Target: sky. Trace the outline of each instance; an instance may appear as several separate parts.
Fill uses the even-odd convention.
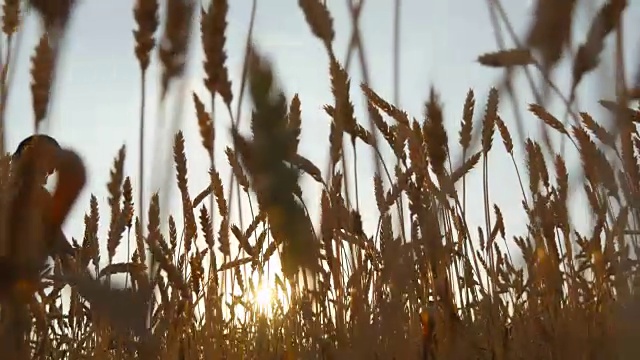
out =
[[[83,214],[87,212],[91,192],[97,196],[101,210],[101,234],[105,235],[108,218],[106,186],[114,158],[122,144],[128,149],[125,169],[137,190],[138,126],[140,95],[140,73],[134,53],[132,0],[85,0],[80,2],[72,22],[56,85],[47,133],[81,154],[87,165],[90,181],[64,227],[68,235],[81,241],[83,233]],[[474,0],[401,1],[400,89],[399,106],[418,119],[422,118],[424,102],[432,86],[439,92],[452,148],[456,148],[463,103],[468,89],[474,89],[476,96],[476,117],[483,112],[488,91],[501,78],[502,70],[482,67],[476,60],[479,55],[497,50],[486,1]],[[288,99],[298,92],[302,105],[303,121],[300,152],[325,170],[328,149],[329,119],[322,109],[323,105],[332,103],[328,73],[328,58],[320,41],[313,36],[295,0],[258,0],[254,42],[273,63],[280,83]],[[393,0],[368,0],[364,7],[360,23],[371,79],[370,87],[388,100],[393,99]],[[16,60],[15,77],[7,111],[7,145],[10,152],[22,139],[34,132],[29,83],[29,59],[38,40],[39,27],[34,16],[25,16],[24,36]],[[209,96],[202,83],[202,51],[195,47],[185,84],[189,93],[174,93],[187,109],[178,126],[185,134],[189,163],[189,185],[193,197],[208,185],[208,158],[201,145],[190,95],[192,90],[205,100]],[[147,153],[155,159],[147,163],[145,183],[146,199],[164,183],[163,176],[174,178],[173,165],[162,160],[162,154],[170,150],[170,143],[165,142],[171,119],[159,116],[157,99],[159,75],[157,57],[154,53],[149,83]],[[521,204],[522,199],[511,160],[505,156],[499,136],[496,131],[491,159],[491,201],[501,207],[505,217],[508,237],[523,233],[525,219]],[[251,0],[230,1],[227,36],[228,67],[236,99],[240,83],[241,69],[251,10]],[[588,111],[597,118],[604,114],[595,101],[602,98],[613,99],[611,51],[604,56],[602,71],[587,76],[581,89],[581,111]],[[344,60],[351,29],[347,1],[327,0],[336,33],[334,48],[339,58]],[[229,120],[225,113],[215,111],[217,165],[226,183],[229,172],[223,149],[229,145]],[[476,169],[469,179],[468,200],[470,221],[475,226],[483,224],[481,172]],[[525,34],[531,19],[532,1],[503,1],[505,9],[521,39]],[[371,176],[361,176],[361,207],[366,228],[373,229],[378,219]],[[367,125],[359,84],[363,80],[355,60],[350,69],[353,99],[360,124]],[[640,42],[627,35],[625,47],[629,82],[635,77]],[[595,5],[580,7],[574,34],[575,44],[582,41]],[[177,190],[171,181],[173,194],[160,206],[180,218],[182,211],[176,198]],[[310,190],[304,194],[313,219],[318,220],[319,192]],[[640,4],[630,4],[625,20],[625,29],[640,22]],[[558,69],[555,80],[566,95],[570,72],[565,63]],[[524,109],[533,99],[520,75],[515,85],[523,93],[518,106]],[[534,137],[539,120],[524,112],[527,133]],[[510,106],[502,106],[502,118],[514,130]],[[373,175],[373,165],[361,162],[359,169],[365,174]],[[576,210],[584,212],[584,203],[577,200],[573,205]],[[562,115],[560,104],[552,101],[551,109]],[[575,176],[578,163],[570,163],[569,168]],[[313,183],[307,178],[302,178],[303,189]],[[243,123],[248,124],[248,111],[244,111]]]

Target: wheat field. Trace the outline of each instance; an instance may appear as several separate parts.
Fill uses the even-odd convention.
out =
[[[628,84],[627,74],[640,69],[624,61],[623,32],[624,15],[632,3],[622,0],[602,1],[577,45],[570,40],[575,13],[584,1],[536,0],[527,34],[516,35],[500,0],[486,1],[495,26],[487,31],[508,37],[516,45],[478,55],[475,64],[500,70],[501,77],[492,89],[471,89],[460,97],[458,119],[446,119],[438,89],[433,86],[420,114],[409,114],[366,81],[354,85],[345,62],[336,55],[334,20],[324,0],[292,1],[306,22],[309,39],[321,43],[327,54],[326,75],[334,98],[322,108],[330,122],[329,138],[324,140],[328,163],[315,163],[299,149],[305,122],[300,108],[306,94],[286,94],[266,46],[252,40],[253,20],[249,23],[242,74],[230,74],[226,49],[229,1],[147,0],[132,1],[134,52],[140,74],[139,145],[120,148],[111,165],[106,209],[93,194],[85,214],[83,234],[66,234],[61,230],[73,208],[87,206],[76,200],[87,187],[87,167],[81,153],[43,135],[70,18],[76,15],[76,0],[3,0],[0,91],[0,229],[0,359],[633,359],[640,354],[640,264],[636,255],[640,248],[640,133],[640,83]],[[145,108],[157,102],[160,108],[175,95],[171,88],[185,76],[190,46],[201,47],[206,97],[187,88],[190,101],[180,105],[196,116],[201,145],[208,155],[207,170],[189,165],[183,131],[171,133],[171,166],[163,170],[174,175],[179,207],[167,208],[160,198],[167,189],[145,189],[145,170],[155,154],[144,153],[149,122]],[[6,107],[12,87],[10,72],[15,67],[30,67],[34,135],[14,150],[6,147]],[[498,152],[512,160],[513,170],[501,180],[522,195],[515,200],[525,214],[524,234],[508,237],[509,215],[489,195],[490,154]],[[581,109],[579,90],[584,78],[598,69],[604,57],[615,59],[615,98],[595,100],[609,115],[602,120]],[[11,53],[20,42],[21,22],[26,11],[36,13],[43,30],[28,64],[14,63]],[[523,132],[523,118],[505,119],[504,103],[537,118],[540,137]],[[527,75],[535,102],[520,102],[512,81],[517,71]],[[357,19],[366,2],[349,1],[355,34],[349,52],[363,52]],[[561,60],[569,63],[570,88],[564,92],[551,75]],[[147,91],[150,64],[157,62],[160,69],[158,100]],[[471,206],[467,200],[471,180],[481,182],[481,206]],[[362,183],[371,185],[376,208],[361,207]],[[209,184],[202,190],[187,185],[195,172],[204,172]],[[587,218],[571,213],[577,195],[586,199]],[[124,171],[128,153],[140,152],[134,173]],[[58,181],[53,191],[41,191],[47,175],[55,171]],[[353,106],[355,97],[363,97],[367,113],[359,114]],[[252,103],[250,113],[232,104],[245,97]],[[372,163],[373,173],[359,172],[358,161]],[[225,120],[214,118],[215,106],[224,106]],[[301,185],[303,176],[315,185],[316,193]],[[169,112],[162,115],[176,123],[181,115]],[[469,222],[471,214],[484,220],[480,226]],[[220,142],[220,133],[230,132],[229,143]],[[109,226],[104,235],[98,230],[101,220]],[[375,219],[375,226],[363,226],[364,218]],[[311,207],[320,209],[318,219],[310,215]],[[215,161],[221,148],[226,162]],[[458,131],[446,131],[454,120]]]

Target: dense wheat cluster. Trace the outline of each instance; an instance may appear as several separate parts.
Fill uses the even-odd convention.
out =
[[[640,243],[640,136],[638,132],[640,88],[626,84],[621,27],[628,1],[605,0],[578,45],[570,44],[571,26],[579,1],[537,0],[528,33],[521,39],[512,29],[499,0],[486,1],[498,33],[501,25],[516,46],[477,56],[480,65],[505,69],[503,79],[482,100],[472,90],[460,95],[459,133],[447,133],[438,89],[432,88],[422,114],[409,114],[378,94],[367,82],[353,86],[346,66],[335,54],[332,14],[321,0],[298,0],[299,14],[307,20],[309,37],[321,42],[326,50],[333,102],[323,106],[331,126],[326,145],[330,164],[315,164],[299,151],[305,94],[284,94],[269,58],[269,49],[253,42],[250,22],[242,75],[228,73],[226,43],[228,1],[136,0],[133,8],[135,53],[141,75],[139,170],[125,174],[126,153],[137,149],[124,146],[115,157],[110,174],[108,208],[100,208],[94,195],[84,216],[85,234],[66,234],[80,240],[65,252],[55,247],[68,239],[59,230],[72,206],[85,184],[85,168],[76,152],[36,137],[12,157],[1,139],[4,156],[0,161],[0,358],[17,359],[623,359],[640,357],[640,275],[637,255]],[[144,142],[147,72],[152,62],[161,68],[161,106],[173,93],[169,90],[184,74],[190,46],[202,46],[207,99],[193,92],[187,108],[195,113],[204,149],[208,152],[210,185],[202,191],[186,186],[193,169],[188,165],[183,132],[173,136],[172,153],[181,208],[169,210],[165,218],[157,192],[148,200],[130,179],[144,176]],[[7,68],[30,66],[35,134],[46,120],[58,61],[70,17],[75,16],[76,0],[4,0],[0,98],[0,131],[4,129],[4,108],[11,90]],[[527,214],[526,234],[507,238],[504,211],[488,195],[489,153],[506,151],[516,170],[502,181],[521,192],[519,203]],[[599,101],[609,112],[613,127],[579,109],[575,95],[583,77],[597,68],[605,53],[616,57],[616,98]],[[42,22],[42,35],[29,64],[15,64],[12,56],[23,12],[34,11]],[[501,104],[507,97],[540,120],[540,139],[526,136],[520,119],[504,119]],[[578,231],[568,206],[577,192],[585,194],[591,215],[587,233]],[[511,82],[516,71],[524,72],[529,80],[540,79],[542,86],[532,88],[536,102],[520,103]],[[470,208],[465,201],[470,172],[480,172],[484,190],[482,208]],[[571,91],[565,95],[552,81],[551,70],[568,56],[571,60]],[[39,191],[41,165],[54,164],[59,174],[58,186],[50,196]],[[349,53],[362,51],[358,19],[365,1],[350,2],[353,35]],[[360,209],[358,182],[373,184],[377,209]],[[578,153],[583,182],[570,182],[568,152]],[[310,204],[299,181],[302,176],[312,178],[322,191]],[[246,225],[232,216],[238,193],[252,221]],[[376,172],[346,176],[371,154]],[[246,95],[253,105],[250,115],[232,108],[233,101]],[[469,212],[482,213],[486,223],[476,229],[467,222]],[[375,211],[376,227],[368,230],[362,223],[363,211]],[[357,115],[353,103],[354,96],[365,96],[366,115]],[[259,282],[274,274],[276,287],[267,295]],[[213,118],[215,104],[226,104],[227,119]],[[561,102],[565,114],[553,114],[547,105],[553,99]],[[232,142],[225,145],[215,138],[220,131],[230,131]],[[108,219],[107,237],[98,236],[99,218]],[[228,163],[215,162],[215,149],[224,149]],[[220,176],[222,167],[229,167],[233,176],[228,182]],[[320,219],[310,217],[308,208],[320,206]],[[355,144],[365,144],[371,151],[364,153]],[[125,250],[127,261],[114,260]]]

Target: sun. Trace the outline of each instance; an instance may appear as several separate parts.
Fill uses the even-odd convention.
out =
[[[268,310],[271,306],[274,300],[274,295],[272,290],[269,286],[261,283],[256,291],[255,298],[256,304],[260,310],[264,311]]]
[[[251,311],[262,316],[271,317],[277,314],[286,312],[289,306],[289,294],[291,294],[291,289],[289,284],[281,280],[278,275],[270,274],[255,274],[252,283],[247,292],[243,294],[250,305]]]

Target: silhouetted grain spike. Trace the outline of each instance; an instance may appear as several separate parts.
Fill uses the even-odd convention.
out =
[[[484,54],[478,57],[478,62],[483,65],[493,67],[504,67],[521,66],[533,64],[534,60],[529,49],[511,49],[509,50],[504,50],[492,53]]]
[[[603,127],[596,122],[589,114],[585,112],[581,112],[580,115],[583,125],[593,133],[599,141],[615,150],[616,147],[616,141],[615,136],[608,131]]]
[[[627,0],[608,0],[602,7],[595,18],[593,20],[585,41],[579,48],[573,63],[573,88],[577,87],[584,75],[597,67],[599,63],[599,59],[604,46],[604,39],[614,30],[621,19],[624,10],[627,4]]]
[[[483,152],[477,152],[464,162],[462,166],[452,172],[451,176],[451,182],[454,184],[460,179],[467,174],[470,170],[474,168],[477,164]]]
[[[48,112],[50,95],[52,88],[54,73],[57,62],[56,53],[52,47],[50,36],[45,33],[42,36],[35,50],[35,53],[31,59],[32,64],[31,71],[31,82],[32,104],[34,115],[35,130],[39,130],[41,124],[45,119]]]
[[[552,128],[556,130],[565,135],[569,135],[563,124],[556,118],[552,115],[545,109],[541,106],[537,104],[529,104],[529,110],[546,124]]]
[[[157,0],[137,0],[134,9],[134,17],[138,27],[138,29],[133,31],[136,44],[135,45],[135,54],[142,71],[146,72],[150,62],[150,52],[155,47],[156,43],[154,36],[157,30],[159,24],[158,13],[158,9],[159,5]]]
[[[475,107],[475,99],[473,90],[470,89],[467,93],[464,106],[460,132],[459,133],[459,142],[462,147],[464,152],[470,146],[472,130],[473,130],[473,114]]]
[[[171,81],[182,76],[185,69],[187,56],[191,35],[191,25],[194,18],[194,0],[168,0],[167,3],[166,17],[164,30],[158,51],[158,55],[162,66],[161,85],[161,92],[163,99]]]
[[[254,105],[254,110],[251,125],[253,139],[250,141],[241,136],[236,129],[231,129],[237,151],[245,165],[252,180],[252,187],[256,194],[260,207],[267,215],[275,244],[283,244],[281,259],[283,273],[290,279],[296,275],[300,269],[318,270],[318,248],[311,223],[304,209],[295,196],[299,191],[297,170],[288,165],[291,155],[290,150],[296,136],[289,128],[287,113],[287,104],[283,94],[276,84],[270,64],[254,49],[250,52],[249,67],[250,92]],[[275,251],[274,247],[266,252],[263,258]]]
[[[509,154],[513,155],[513,142],[509,131],[506,125],[500,116],[496,116],[496,124],[498,128],[506,150]]]
[[[496,119],[498,115],[498,107],[499,97],[498,92],[496,88],[492,88],[489,95],[487,102],[485,114],[483,121],[482,128],[482,137],[481,141],[483,150],[486,155],[490,150],[492,145],[493,135],[495,131],[495,125]]]
[[[433,172],[439,176],[444,174],[445,168],[445,164],[448,154],[448,137],[444,125],[444,121],[442,112],[442,108],[435,90],[431,88],[429,98],[425,106],[425,121],[423,131],[425,139],[429,161]]]
[[[20,20],[20,10],[21,0],[5,0],[3,4],[2,10],[3,16],[2,23],[2,30],[4,34],[8,36],[12,36],[17,30],[19,25]]]
[[[307,23],[310,27],[315,36],[322,40],[327,50],[331,51],[331,46],[335,36],[333,25],[333,20],[326,6],[318,0],[299,0],[298,3],[301,9],[303,10],[305,17]]]
[[[207,76],[204,82],[205,85],[212,95],[216,93],[220,94],[227,107],[231,104],[233,97],[226,64],[227,56],[225,49],[227,22],[226,20],[229,7],[227,0],[212,0],[206,13],[202,11],[201,25],[203,50],[205,54],[204,69]]]
[[[66,28],[76,4],[76,0],[29,0],[28,3],[31,7],[37,11],[43,21],[46,32],[50,34],[62,35]]]
[[[381,97],[373,90],[366,84],[362,83],[361,88],[364,94],[370,102],[395,120],[399,123],[409,127],[409,118],[406,112],[400,109],[386,101]]]
[[[204,105],[200,99],[195,92],[192,95],[194,106],[196,110],[196,116],[197,120],[203,147],[206,149],[211,161],[213,161],[213,156],[214,154],[213,149],[215,137],[215,128],[212,116],[205,110]]]
[[[606,100],[600,100],[599,104],[617,116],[616,121],[631,121],[635,123],[640,123],[640,111],[639,111],[621,106],[615,102]]]
[[[121,203],[122,191],[122,187],[124,179],[124,165],[126,154],[126,149],[124,145],[119,150],[117,158],[114,161],[113,167],[110,171],[110,179],[107,187],[109,194],[108,201],[111,215],[110,218],[109,231],[107,241],[107,246],[109,261],[111,261],[115,255],[116,250],[119,245],[126,226],[126,222],[122,212]]]
[[[300,140],[302,119],[301,118],[301,104],[297,93],[291,101],[289,110],[288,119],[288,125],[289,131],[293,132],[293,139],[290,152],[294,154],[298,152],[298,147]]]
[[[527,45],[532,48],[541,52],[542,62],[543,68],[547,71],[559,61],[566,45],[569,44],[571,37],[571,29],[576,0],[538,0],[534,13],[535,19],[527,37]]]

